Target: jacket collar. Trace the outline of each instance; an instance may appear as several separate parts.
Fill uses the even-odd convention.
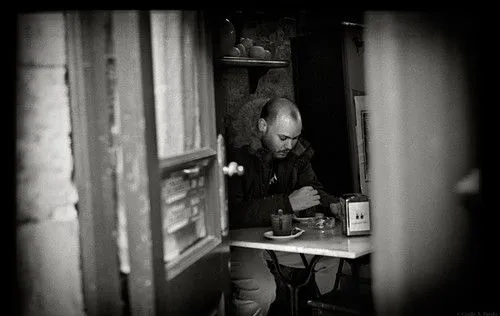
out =
[[[294,155],[298,157],[305,156],[309,159],[312,155],[312,149],[309,142],[303,139],[299,138],[298,142],[296,144],[292,149],[289,155]],[[249,144],[249,149],[250,153],[255,155],[262,161],[267,162],[272,159],[272,155],[268,149],[262,146],[262,142],[253,142]]]

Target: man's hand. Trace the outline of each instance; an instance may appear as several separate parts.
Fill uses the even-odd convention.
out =
[[[303,210],[320,204],[320,197],[317,190],[310,186],[306,186],[292,192],[289,196],[289,200],[293,211],[295,212]]]
[[[332,213],[334,216],[335,217],[341,220],[344,220],[345,216],[344,212],[345,206],[345,201],[343,198],[339,198],[339,202],[330,204],[330,209]]]

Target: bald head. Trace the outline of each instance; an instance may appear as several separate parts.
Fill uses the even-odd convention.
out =
[[[296,122],[301,121],[300,113],[297,107],[293,102],[286,98],[273,98],[268,101],[263,107],[261,111],[261,118],[265,119],[268,124],[274,124],[277,118],[284,119],[290,119]]]
[[[276,98],[268,101],[262,109],[258,124],[259,131],[261,132],[263,145],[272,153],[274,157],[280,159],[285,158],[295,145],[297,142],[302,130],[302,125],[300,113],[296,105],[291,101],[285,98]]]

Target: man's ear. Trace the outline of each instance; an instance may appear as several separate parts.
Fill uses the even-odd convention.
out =
[[[265,133],[267,130],[267,123],[265,119],[261,118],[259,118],[258,123],[258,128],[261,133]]]

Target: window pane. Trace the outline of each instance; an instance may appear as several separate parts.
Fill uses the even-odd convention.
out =
[[[208,159],[200,162],[187,168],[181,168],[168,173],[162,181],[162,202],[163,220],[164,248],[165,260],[168,262],[174,260],[197,241],[207,236],[206,221],[206,199],[207,191],[206,187],[207,179],[207,171]]]
[[[205,142],[201,133],[200,100],[200,56],[205,53],[204,47],[200,43],[200,38],[197,11],[153,11],[151,15],[152,33],[152,41],[156,115],[158,151],[159,159],[163,159],[195,149],[201,148]]]

